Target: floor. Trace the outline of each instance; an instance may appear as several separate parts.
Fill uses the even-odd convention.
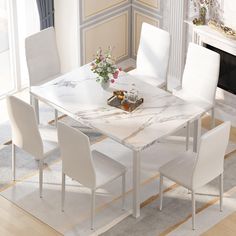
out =
[[[13,204],[2,197],[0,197],[0,235],[9,236],[26,236],[30,235],[39,236],[57,236],[61,235],[51,228],[30,215],[26,212],[17,207]]]

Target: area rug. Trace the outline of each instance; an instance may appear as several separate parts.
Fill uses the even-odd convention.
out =
[[[61,162],[56,162],[44,170],[44,183],[43,200],[38,197],[38,175],[32,176],[1,192],[1,195],[26,211],[52,227],[59,232],[66,235],[89,235],[93,233],[97,234],[107,230],[110,227],[129,215],[132,204],[131,198],[132,178],[132,152],[126,148],[109,139],[107,139],[93,145],[97,150],[101,151],[124,164],[128,168],[127,179],[127,188],[126,211],[121,210],[120,196],[121,190],[121,181],[119,179],[105,188],[98,191],[96,202],[97,214],[96,213],[95,231],[91,232],[89,228],[89,214],[90,210],[89,191],[68,178],[67,181],[67,188],[65,213],[60,212],[61,166]],[[142,201],[157,193],[158,185],[156,179],[158,175],[158,167],[167,161],[173,158],[178,153],[183,151],[183,146],[176,144],[172,144],[170,150],[166,149],[166,144],[161,144],[150,149],[142,154],[142,173],[141,177],[143,185],[142,190]]]
[[[170,235],[175,236],[179,235],[183,236],[196,235],[200,235],[226,217],[231,213],[235,211],[235,203],[236,193],[235,195],[236,177],[235,173],[236,165],[236,152],[232,152],[231,154],[226,155],[225,163],[224,184],[224,209],[223,213],[219,212],[218,197],[219,192],[218,187],[219,185],[218,178],[198,191],[196,197],[196,207],[197,211],[196,220],[196,225],[198,230],[192,231],[191,228],[191,196],[186,189],[173,183],[169,188],[164,195],[163,205],[163,209],[161,212],[158,210],[159,204],[158,200],[159,198],[158,194],[154,195],[147,200],[145,204],[143,204],[141,219],[137,220],[131,217],[127,218],[102,235],[105,236],[112,236],[116,235],[123,236],[134,235],[138,236],[145,235],[155,236],[159,235],[161,236]]]
[[[66,202],[65,213],[60,212],[61,180],[61,161],[49,165],[44,172],[44,183],[43,200],[38,197],[38,174],[32,176],[1,192],[1,195],[61,233],[68,236],[83,235],[97,235],[103,233],[106,235],[144,235],[158,235],[186,219],[191,211],[191,206],[190,197],[186,189],[178,186],[170,181],[166,180],[165,185],[166,191],[164,199],[163,212],[158,212],[158,167],[175,157],[179,153],[183,152],[185,148],[184,143],[176,142],[160,143],[142,153],[141,175],[142,183],[141,193],[142,193],[141,199],[143,203],[140,218],[135,219],[131,216],[132,198],[132,152],[128,149],[110,139],[106,139],[93,145],[93,147],[119,161],[128,168],[127,179],[126,211],[121,210],[120,194],[121,190],[121,181],[119,180],[98,191],[96,202],[96,213],[95,230],[91,231],[89,227],[90,223],[89,212],[90,206],[89,195],[89,191],[70,179],[67,179]],[[197,210],[209,202],[216,198],[218,183],[215,181],[201,190],[200,194],[197,195]],[[236,181],[234,174],[236,163],[236,158],[226,158],[225,190],[231,189]]]

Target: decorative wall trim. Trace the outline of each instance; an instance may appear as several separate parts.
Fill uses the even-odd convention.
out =
[[[122,7],[126,6],[131,4],[131,0],[121,0],[117,2],[112,5],[112,4],[109,6],[104,7],[106,8],[100,9],[98,10],[89,15],[86,15],[85,12],[85,3],[89,0],[80,0],[80,24],[83,24],[91,20],[95,20],[95,19],[110,13],[111,12],[118,10]],[[109,0],[109,2],[113,2],[111,1]]]
[[[122,10],[120,13],[106,19],[100,20],[95,24],[81,28],[81,53],[81,60],[83,64],[87,63],[91,56],[92,55],[87,55],[87,51],[88,47],[86,37],[89,31],[90,33],[92,29],[96,30],[99,26],[102,27],[102,25],[108,24],[113,21],[124,16],[125,22],[120,29],[122,32],[121,36],[123,36],[123,41],[124,45],[123,54],[117,55],[116,59],[119,61],[125,59],[127,59],[130,55],[129,43],[130,41],[130,33],[129,35],[130,29],[130,8],[129,8],[125,10],[127,11]],[[114,28],[114,30],[119,30],[118,28]]]
[[[136,57],[137,53],[138,46],[139,42],[141,28],[141,24],[138,24],[139,20],[139,16],[142,22],[146,22],[155,26],[160,27],[161,23],[161,19],[158,19],[156,15],[148,14],[147,16],[146,12],[143,12],[136,8],[133,8],[132,11],[132,19],[133,24],[132,31],[132,57]]]
[[[143,7],[144,5],[144,7],[148,7],[150,10],[150,8],[156,11],[160,12],[161,8],[160,0],[156,0],[154,1],[155,3],[153,4],[146,0],[133,0],[133,4],[135,5],[135,4],[139,5]]]

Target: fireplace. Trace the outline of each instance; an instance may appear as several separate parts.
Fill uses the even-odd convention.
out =
[[[207,44],[206,47],[220,54],[221,59],[220,68],[220,72],[218,84],[218,87],[222,88],[222,89],[234,94],[236,94],[236,56],[235,56],[220,49]]]
[[[221,55],[221,61],[220,76],[216,94],[215,104],[216,118],[222,120],[230,120],[232,125],[236,128],[236,45],[235,40],[226,37],[221,33],[213,29],[206,25],[202,26],[195,26],[191,24],[190,25],[192,28],[192,41],[195,43],[206,47],[217,52]]]

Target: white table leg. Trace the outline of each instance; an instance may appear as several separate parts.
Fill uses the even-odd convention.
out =
[[[199,142],[201,135],[201,118],[197,119],[194,122],[194,134],[193,147],[193,151],[196,152],[198,151]]]
[[[134,151],[133,152],[133,215],[136,219],[137,218],[140,216],[140,152]]]

